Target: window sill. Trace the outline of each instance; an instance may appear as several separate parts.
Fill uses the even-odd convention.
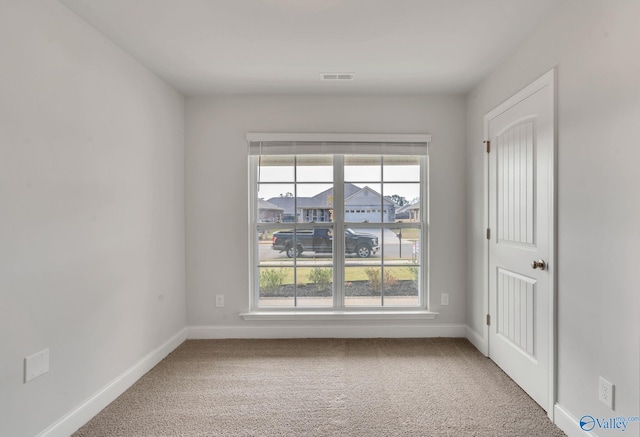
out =
[[[348,321],[355,320],[424,320],[435,319],[440,313],[424,310],[377,310],[355,311],[320,310],[312,311],[263,311],[258,310],[238,314],[245,320],[271,320],[284,321],[288,320],[297,321],[303,320],[307,321],[312,320]]]

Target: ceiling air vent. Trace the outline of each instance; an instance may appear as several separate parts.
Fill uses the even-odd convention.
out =
[[[349,81],[354,79],[355,74],[353,73],[321,73],[321,80],[326,81]]]

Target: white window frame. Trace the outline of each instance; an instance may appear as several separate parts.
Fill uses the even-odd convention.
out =
[[[246,138],[249,145],[249,266],[249,285],[250,311],[239,314],[246,320],[290,320],[303,319],[307,320],[368,319],[434,319],[438,313],[429,310],[429,229],[428,192],[429,188],[428,169],[428,146],[432,137],[428,134],[349,134],[247,133]],[[362,308],[341,306],[344,296],[336,289],[333,308],[306,308],[302,307],[282,308],[264,308],[258,306],[259,294],[259,278],[257,267],[259,259],[257,246],[254,238],[258,224],[257,219],[257,208],[258,156],[263,153],[262,144],[271,145],[263,154],[297,155],[301,154],[328,155],[339,156],[340,164],[334,168],[334,191],[341,182],[344,186],[344,155],[372,154],[379,155],[421,155],[421,191],[422,207],[425,212],[422,218],[422,229],[420,255],[421,274],[418,306],[408,307],[370,307]],[[343,281],[344,261],[337,263],[338,257],[334,256],[334,280]],[[344,217],[344,201],[334,198],[334,217]],[[334,235],[342,235],[344,231],[344,220],[333,221]],[[343,239],[334,239],[334,253],[343,253]],[[370,227],[380,227],[379,223]],[[256,152],[256,145],[261,149]],[[336,194],[342,193],[340,188]]]

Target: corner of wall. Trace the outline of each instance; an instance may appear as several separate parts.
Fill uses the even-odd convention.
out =
[[[466,337],[483,355],[488,356],[488,344],[486,340],[484,335],[478,333],[469,326],[467,324],[466,329]]]
[[[183,328],[165,342],[149,353],[128,369],[60,419],[38,434],[37,437],[63,437],[71,435],[117,398],[187,339],[187,328]]]

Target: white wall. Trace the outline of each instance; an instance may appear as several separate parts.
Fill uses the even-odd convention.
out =
[[[433,137],[431,148],[431,273],[432,309],[442,311],[433,324],[465,324],[465,221],[464,172],[465,166],[464,101],[462,97],[423,96],[405,97],[363,96],[302,96],[228,96],[189,98],[186,105],[187,243],[187,319],[189,325],[245,328],[256,325],[241,319],[238,314],[249,309],[248,191],[247,150],[245,135],[247,131],[297,132],[430,133]],[[443,291],[450,293],[450,306],[440,308],[440,295]],[[225,294],[225,308],[215,308],[215,294]],[[295,324],[290,324],[292,336],[297,333]],[[310,330],[303,335],[324,335]],[[260,332],[242,331],[250,336]]]
[[[587,413],[599,417],[624,415],[635,416],[640,414],[640,342],[638,266],[640,262],[640,180],[638,175],[640,126],[640,28],[637,23],[640,12],[640,3],[636,0],[571,0],[560,2],[557,11],[504,64],[497,66],[492,74],[469,94],[467,104],[467,203],[469,211],[468,233],[469,297],[467,304],[467,320],[479,337],[483,333],[482,260],[484,244],[482,212],[483,184],[483,115],[502,101],[556,65],[558,73],[558,263],[558,402],[563,409],[576,419]],[[597,401],[598,376],[603,376],[616,385],[615,413]],[[635,423],[628,431],[640,435],[640,425]],[[597,435],[608,435],[606,431],[594,430]],[[574,426],[571,432],[576,436],[578,427]]]
[[[0,436],[32,436],[44,430],[185,327],[184,222],[184,98],[54,0],[3,0],[0,5],[0,260]],[[23,357],[50,347],[51,372],[23,384]]]

